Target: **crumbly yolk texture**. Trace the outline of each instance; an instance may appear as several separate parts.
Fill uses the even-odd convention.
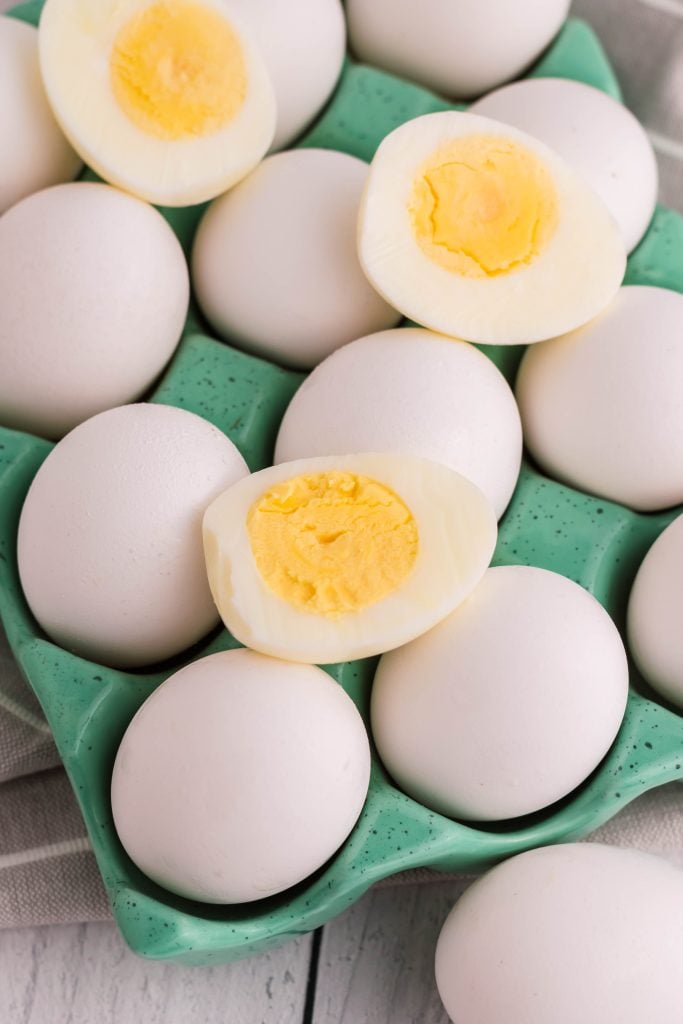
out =
[[[555,231],[558,220],[557,194],[551,174],[537,154],[506,138],[472,135],[456,139],[442,147],[430,157],[414,180],[409,209],[414,235],[424,253],[436,264],[465,278],[486,278],[507,274],[532,263],[545,247]]]
[[[385,485],[371,478],[341,470],[295,477],[271,488],[254,503],[248,514],[247,527],[252,550],[258,570],[269,589],[280,598],[302,611],[332,618],[358,611],[387,597],[405,582],[413,567],[418,552],[418,532],[415,519],[400,497]]]
[[[145,8],[122,27],[115,39],[110,60],[111,81],[115,99],[128,118],[145,133],[167,141],[206,136],[217,132],[237,114],[247,94],[247,73],[240,40],[224,16],[208,6],[185,0],[163,0]]]

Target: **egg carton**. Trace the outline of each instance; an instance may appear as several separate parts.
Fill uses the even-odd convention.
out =
[[[651,696],[633,668],[626,717],[611,750],[593,775],[566,799],[538,814],[508,822],[465,825],[434,813],[395,788],[374,752],[370,788],[362,814],[346,843],[322,869],[297,887],[255,904],[221,906],[196,903],[166,892],[141,873],[125,854],[113,827],[109,791],[114,756],[129,721],[147,696],[178,667],[199,656],[239,646],[224,629],[158,671],[120,672],[76,657],[43,637],[23,598],[16,564],[16,534],[21,507],[31,480],[53,446],[45,440],[0,428],[0,612],[16,659],[43,706],[80,805],[117,923],[133,951],[148,957],[203,965],[236,959],[314,929],[349,906],[374,882],[407,868],[426,867],[447,871],[481,871],[504,857],[544,844],[574,840],[591,831],[646,789],[683,777],[683,719]],[[565,574],[595,595],[623,630],[627,598],[637,568],[652,542],[681,510],[645,515],[562,486],[525,463],[513,499],[501,523],[493,565],[530,564]],[[232,438],[253,471],[270,464],[279,421],[303,377],[241,352],[206,335],[198,312],[191,308],[182,343],[149,401],[179,406],[205,417]],[[347,60],[338,88],[324,113],[299,145],[339,149],[368,161],[384,135],[411,117],[455,106],[411,83]],[[530,75],[577,79],[620,99],[619,85],[592,30],[580,21],[570,19]],[[625,283],[654,285],[683,291],[683,217],[659,206],[647,235],[629,259]],[[367,723],[369,698],[376,658],[324,667],[351,696]],[[187,252],[204,206],[163,211]],[[482,348],[511,382],[524,349],[517,347]],[[37,24],[40,2],[16,7],[14,15]]]

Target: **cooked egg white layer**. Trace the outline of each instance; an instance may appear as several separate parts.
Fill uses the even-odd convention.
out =
[[[184,206],[209,199],[230,187],[254,167],[267,150],[275,130],[275,101],[270,81],[259,53],[241,23],[223,0],[46,0],[39,28],[40,65],[47,95],[63,131],[84,160],[106,180],[152,202]]]
[[[229,488],[210,505],[204,517],[204,549],[212,594],[226,627],[244,644],[260,652],[301,662],[326,663],[355,659],[391,649],[428,630],[448,614],[476,586],[492,556],[496,537],[495,514],[477,486],[447,467],[413,456],[365,454],[307,459],[271,467]]]
[[[470,341],[503,344],[526,344],[547,339],[587,322],[609,303],[623,279],[626,256],[624,242],[612,217],[590,187],[551,150],[523,132],[490,119],[457,112],[444,112],[416,118],[395,130],[381,144],[372,163],[359,219],[359,255],[368,279],[393,306],[423,326]]]

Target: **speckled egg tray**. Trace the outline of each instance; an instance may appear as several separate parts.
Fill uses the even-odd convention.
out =
[[[140,873],[124,853],[113,827],[109,795],[110,775],[117,746],[130,719],[149,693],[179,665],[197,656],[238,645],[223,629],[174,663],[137,674],[116,671],[76,657],[44,639],[20,592],[15,553],[17,525],[23,499],[35,472],[53,446],[45,440],[0,428],[0,612],[15,656],[43,706],[78,799],[117,922],[130,946],[141,955],[199,964],[235,959],[316,928],[357,899],[373,882],[407,868],[426,866],[443,870],[482,869],[501,858],[541,844],[577,838],[589,832],[646,789],[683,777],[683,718],[653,700],[634,672],[625,720],[611,751],[586,783],[558,805],[529,818],[483,826],[461,824],[433,813],[396,789],[375,757],[368,797],[360,819],[345,845],[319,872],[298,887],[258,903],[221,907],[190,902],[161,889]],[[592,591],[622,627],[626,601],[635,572],[650,544],[680,510],[645,516],[558,484],[525,464],[509,509],[502,520],[494,564],[530,564],[560,572]],[[192,311],[180,348],[149,400],[184,407],[212,421],[236,443],[253,471],[269,464],[280,419],[302,376],[245,354],[204,334],[199,316]],[[412,84],[348,61],[333,100],[299,145],[339,149],[369,160],[380,140],[397,125],[422,113],[450,108],[447,102]],[[620,98],[618,83],[591,28],[571,19],[531,74],[579,79]],[[629,260],[625,282],[657,285],[683,291],[683,217],[659,206],[649,232]],[[366,720],[375,659],[324,667],[353,697]],[[188,251],[203,206],[179,210],[162,210]],[[519,348],[483,348],[512,381],[522,352]],[[29,3],[15,9],[16,16],[37,24],[41,3]]]

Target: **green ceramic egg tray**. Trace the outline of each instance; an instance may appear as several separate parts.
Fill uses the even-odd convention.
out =
[[[130,946],[141,955],[198,964],[233,960],[318,927],[357,899],[373,882],[404,869],[421,866],[445,870],[480,870],[506,856],[542,844],[575,839],[589,832],[646,789],[683,777],[683,718],[648,698],[635,674],[624,724],[610,752],[591,778],[571,797],[532,818],[479,827],[454,822],[432,812],[395,789],[375,757],[367,804],[350,838],[330,862],[307,882],[277,897],[244,906],[217,907],[186,901],[161,889],[136,870],[118,842],[111,818],[109,784],[115,751],[129,720],[151,691],[180,664],[200,655],[237,645],[224,630],[175,663],[141,674],[122,673],[78,658],[43,638],[23,599],[14,555],[18,517],[29,484],[52,445],[33,436],[0,429],[0,610],[14,654],[42,704],[80,804],[116,920]],[[557,484],[525,464],[511,504],[501,524],[494,564],[531,564],[563,573],[593,592],[621,626],[632,578],[648,547],[679,510],[644,516]],[[239,446],[252,471],[269,464],[280,418],[303,377],[240,352],[203,334],[200,318],[191,313],[183,342],[150,400],[190,409],[216,424]],[[368,160],[385,134],[409,118],[450,105],[415,85],[348,61],[332,102],[300,145],[340,149]],[[531,74],[572,78],[590,83],[619,98],[618,85],[596,37],[584,23],[570,20]],[[683,217],[659,207],[648,234],[629,261],[626,282],[658,285],[683,291]],[[326,667],[354,699],[366,719],[375,660]],[[164,212],[187,251],[203,207]],[[522,352],[515,348],[485,348],[511,381]],[[37,24],[40,2],[17,7],[15,15]]]

